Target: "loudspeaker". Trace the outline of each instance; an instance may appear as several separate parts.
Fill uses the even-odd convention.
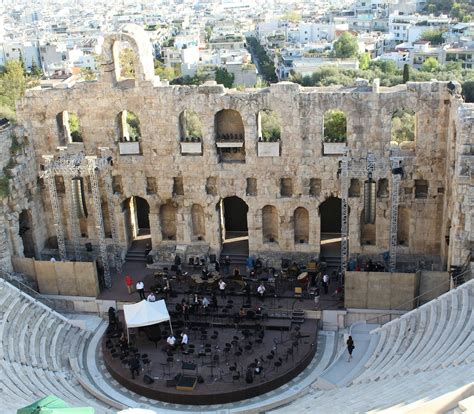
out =
[[[92,244],[90,243],[86,243],[85,246],[87,252],[91,252],[93,251]]]
[[[153,256],[149,254],[148,254],[146,258],[147,264],[153,264]]]
[[[200,384],[204,383],[204,380],[202,376],[198,376],[197,378],[197,382]]]
[[[145,374],[143,378],[144,383],[148,385],[152,384],[153,382],[154,384],[154,378],[147,374]]]
[[[216,261],[216,255],[214,254],[213,254],[209,255],[210,264],[211,263],[215,263]]]

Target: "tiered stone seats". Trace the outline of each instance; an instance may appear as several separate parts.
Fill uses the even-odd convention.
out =
[[[30,403],[49,394],[54,394],[74,406],[93,406],[97,413],[113,412],[107,406],[83,389],[71,367],[70,358],[75,358],[82,369],[86,345],[92,333],[73,325],[68,319],[47,307],[0,279],[0,399],[2,403],[2,413],[16,412],[17,408]]]
[[[370,335],[379,339],[375,350],[365,364],[364,371],[347,386],[328,390],[316,390],[317,382],[307,394],[285,407],[275,410],[276,413],[291,412],[331,413],[378,412],[397,413],[414,411],[421,412],[433,412],[433,405],[440,401],[436,412],[446,412],[446,395],[456,394],[457,390],[474,383],[474,281],[470,281],[415,310],[407,313],[399,318],[371,331]],[[355,368],[347,364],[348,371]],[[451,405],[456,406],[457,401],[451,401]]]
[[[469,356],[469,350],[473,351],[472,333],[474,326],[474,301],[473,282],[469,282],[447,293],[415,310],[372,331],[373,335],[380,335],[380,339],[377,349],[365,366],[365,372],[356,379],[353,383],[363,383],[396,376],[403,376],[442,367],[449,367],[463,362],[463,355]]]

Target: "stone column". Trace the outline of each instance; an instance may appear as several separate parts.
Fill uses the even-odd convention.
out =
[[[249,239],[249,253],[251,253],[260,250],[261,244],[261,229],[261,224],[258,224],[262,221],[258,219],[258,215],[261,214],[260,210],[256,210],[251,206],[249,204],[249,208],[247,214],[248,235]],[[258,238],[260,234],[260,239]]]
[[[220,226],[219,222],[220,218],[219,212],[215,208],[215,203],[212,197],[208,197],[207,204],[204,208],[206,230],[206,234],[205,239],[210,245],[211,251],[218,253],[221,249],[221,239]]]
[[[320,217],[318,213],[318,207],[309,211],[309,219],[310,223],[309,234],[309,246],[311,251],[320,252],[321,227]]]
[[[7,224],[5,219],[5,215],[2,208],[0,211],[0,270],[7,272],[12,272],[13,268],[11,260],[11,255],[12,255],[10,251],[9,246],[7,235]]]
[[[177,233],[182,236],[176,241],[186,244],[190,244],[192,239],[192,228],[191,207],[189,206],[182,206],[178,208],[177,214],[178,216],[178,228]]]
[[[149,218],[150,230],[150,234],[152,246],[154,250],[160,245],[162,241],[162,237],[161,226],[159,218],[159,209],[151,208],[150,204]]]

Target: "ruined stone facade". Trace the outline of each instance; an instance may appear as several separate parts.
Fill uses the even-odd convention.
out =
[[[30,212],[34,255],[39,257],[55,233],[48,192],[37,178],[45,155],[58,153],[58,145],[67,146],[66,152],[84,151],[88,155],[99,155],[99,147],[109,147],[113,158],[114,206],[107,206],[107,196],[103,194],[104,209],[112,209],[118,224],[120,243],[124,253],[134,238],[130,210],[124,202],[133,196],[145,199],[149,206],[149,224],[153,250],[158,253],[178,245],[219,254],[222,248],[222,227],[218,203],[227,197],[236,196],[246,202],[250,253],[275,259],[318,256],[321,248],[321,224],[320,207],[329,197],[340,197],[339,155],[323,155],[323,114],[332,108],[344,111],[347,121],[347,144],[355,171],[363,170],[368,151],[375,155],[378,164],[373,174],[377,190],[375,224],[363,224],[364,177],[353,173],[350,190],[349,238],[350,253],[378,257],[388,249],[390,225],[390,162],[392,114],[397,110],[410,109],[416,112],[416,136],[413,144],[401,146],[404,174],[400,189],[399,238],[403,239],[398,251],[401,258],[437,258],[443,266],[465,263],[474,237],[472,215],[473,106],[463,103],[459,96],[449,93],[446,82],[409,83],[391,88],[375,86],[310,88],[284,82],[262,89],[235,91],[213,83],[200,86],[169,86],[153,76],[151,53],[138,30],[129,27],[126,33],[111,36],[105,40],[102,73],[99,81],[78,83],[67,89],[31,89],[18,104],[19,134],[24,139],[23,160],[24,172],[16,175],[10,196],[3,200],[1,220],[6,224],[5,233],[10,255],[23,255],[22,237],[19,237],[18,217],[24,209]],[[259,148],[258,112],[272,109],[282,120],[281,139],[269,149]],[[120,81],[114,58],[114,44],[126,40],[138,55],[135,80]],[[199,117],[202,127],[202,139],[189,143],[190,154],[183,150],[179,115],[185,110],[194,111]],[[83,142],[61,143],[57,118],[64,110],[78,114]],[[140,122],[139,142],[124,142],[120,122],[122,111],[134,112]],[[94,219],[90,216],[81,220],[81,243],[97,244]],[[67,244],[71,239],[71,230],[68,224],[69,184],[65,182],[65,193],[59,192]],[[222,135],[231,132],[234,143],[224,156],[218,143]],[[87,183],[85,179],[85,204],[92,211]],[[223,110],[233,110],[227,119],[217,115]]]

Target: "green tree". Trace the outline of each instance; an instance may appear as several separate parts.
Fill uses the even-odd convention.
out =
[[[15,103],[17,99],[24,95],[24,93],[27,87],[27,78],[24,72],[23,67],[20,61],[8,61],[5,66],[0,78],[0,106],[4,106],[13,111],[15,110]]]
[[[258,76],[255,86],[255,88],[265,88],[269,86],[268,82],[264,80],[259,77]]]
[[[37,64],[35,60],[33,60],[32,63],[30,71],[31,76],[35,78],[41,78],[43,75],[43,73],[41,69]]]
[[[421,66],[420,70],[424,72],[434,72],[439,67],[439,63],[436,58],[432,57],[430,57],[426,59]]]
[[[429,29],[421,33],[420,38],[422,40],[428,41],[433,45],[440,45],[444,43],[443,33],[446,31],[442,30]]]
[[[362,54],[361,54],[359,58],[359,66],[360,70],[365,70],[369,69],[371,58],[370,53],[366,52]]]
[[[263,110],[259,112],[260,120],[261,136],[265,142],[275,142],[280,140],[281,134],[280,120],[278,116],[274,111],[268,110]]]
[[[139,140],[141,135],[140,130],[140,123],[138,117],[132,112],[128,111],[127,113],[126,120],[130,141],[137,141]]]
[[[133,49],[129,48],[125,48],[120,51],[119,55],[120,69],[120,76],[123,78],[135,78],[135,66],[136,58]]]
[[[410,75],[409,66],[408,64],[404,64],[403,69],[403,83],[405,83],[409,81]]]
[[[391,135],[391,140],[399,143],[407,141],[414,141],[415,137],[415,113],[411,111],[405,110],[400,110],[395,112],[392,118]]]
[[[324,115],[324,142],[345,142],[347,135],[347,123],[345,114],[339,110],[328,110]]]
[[[222,84],[223,85],[227,88],[231,88],[233,86],[234,78],[234,74],[228,72],[226,68],[217,68],[215,72],[215,79],[218,84]]]
[[[352,58],[357,56],[358,52],[358,44],[357,39],[348,32],[344,32],[333,44],[333,49],[332,56],[338,58]]]
[[[171,67],[166,67],[163,63],[156,59],[155,59],[154,63],[155,71],[155,75],[159,76],[161,80],[171,80],[177,77],[178,75],[175,69]]]
[[[76,113],[72,112],[68,113],[68,114],[70,133],[72,142],[83,142],[82,134],[80,130],[79,119]]]
[[[80,71],[80,76],[86,81],[92,81],[97,79],[97,73],[92,70],[92,69],[83,67]]]

